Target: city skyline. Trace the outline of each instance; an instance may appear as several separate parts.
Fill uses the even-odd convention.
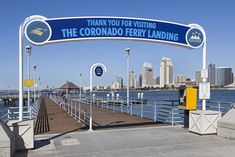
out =
[[[0,32],[1,36],[0,40],[1,44],[0,49],[1,58],[0,65],[1,68],[0,89],[6,89],[10,86],[11,89],[18,89],[18,32],[19,26],[26,17],[37,14],[50,18],[81,16],[115,16],[144,18],[169,21],[185,24],[196,23],[200,24],[205,30],[207,34],[207,66],[211,61],[217,65],[228,66],[235,69],[235,64],[232,57],[235,49],[232,45],[232,38],[225,34],[235,34],[233,29],[235,25],[233,18],[233,10],[234,2],[223,2],[217,1],[213,2],[213,8],[209,7],[211,2],[198,1],[202,4],[197,13],[191,12],[190,7],[194,2],[182,1],[181,3],[175,2],[151,2],[147,3],[141,0],[137,1],[119,1],[111,4],[110,1],[95,2],[91,1],[82,2],[72,1],[73,5],[68,8],[63,6],[67,6],[68,2],[63,0],[58,3],[57,8],[53,7],[53,3],[48,3],[43,7],[39,7],[30,1],[26,0],[24,2],[12,1],[0,1],[1,7],[2,23]],[[174,74],[184,74],[188,77],[193,78],[194,72],[202,68],[202,48],[192,50],[165,44],[130,41],[120,41],[116,40],[110,41],[103,40],[101,41],[94,41],[72,42],[58,44],[48,45],[42,47],[32,46],[31,65],[31,77],[33,77],[33,72],[32,68],[33,64],[38,64],[37,71],[40,76],[43,88],[50,87],[58,87],[68,80],[74,82],[79,85],[79,74],[82,73],[82,85],[89,84],[89,70],[91,65],[97,62],[102,62],[107,66],[107,71],[102,78],[95,79],[94,85],[110,85],[118,74],[122,75],[125,83],[126,81],[126,65],[125,48],[131,48],[130,63],[130,68],[137,72],[145,61],[153,64],[153,67],[158,67],[160,59],[164,56],[171,58],[174,63]],[[26,54],[24,51],[24,78],[26,78]],[[153,76],[160,76],[159,70],[154,70]],[[229,25],[224,26],[225,21],[230,21]],[[24,39],[24,48],[28,43]],[[157,9],[154,6],[162,6]],[[219,8],[223,12],[217,12]],[[168,10],[163,9],[167,6]],[[133,8],[133,2],[136,4]],[[223,39],[225,40],[218,40],[218,38]]]
[[[155,69],[159,69],[158,67],[153,67],[151,63],[149,62],[144,62],[144,63],[141,70],[137,72],[133,70],[130,69],[129,74],[129,84],[131,88],[134,88],[133,83],[134,81],[135,83],[135,88],[155,87],[159,87],[162,88],[166,85],[167,86],[173,85],[184,84],[189,81],[189,80],[193,82],[195,81],[197,83],[194,85],[198,85],[202,80],[201,79],[201,71],[198,70],[194,72],[196,74],[191,78],[183,74],[174,74],[173,62],[172,64],[171,59],[164,56],[161,61],[160,64],[160,71],[162,70],[162,76],[165,77],[163,76],[167,77],[162,79],[162,86],[161,84],[161,80],[158,84],[157,81],[158,77],[160,80],[161,76],[161,75],[153,75],[154,68]],[[210,82],[210,86],[214,86],[228,85],[234,82],[232,77],[233,73],[232,68],[228,67],[215,66],[217,65],[213,63],[210,63],[207,68],[208,72],[208,78],[207,82]],[[118,78],[122,78],[123,81],[123,76],[119,75],[117,75],[117,80],[116,82],[112,82],[112,84],[118,85],[118,88],[112,88],[115,89],[121,89],[126,88],[126,84],[120,83],[118,82],[120,82]],[[229,69],[229,74],[224,74],[224,72],[221,76],[217,73],[218,69]],[[217,77],[222,77],[220,78],[226,79],[226,83],[224,83],[220,85],[217,84]],[[231,76],[229,78],[225,78],[227,77],[225,75]],[[140,77],[137,79],[138,73]],[[107,85],[107,87],[109,86],[111,85]],[[210,69],[213,68],[213,70]],[[139,86],[136,85],[139,84]]]

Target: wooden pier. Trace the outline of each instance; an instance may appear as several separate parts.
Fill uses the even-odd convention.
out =
[[[44,101],[42,101],[41,107],[38,115],[39,115],[35,126],[35,134],[52,133],[63,133],[77,131],[87,130],[89,125],[88,122],[87,124],[88,119],[85,120],[86,123],[84,125],[84,121],[79,122],[78,120],[71,116],[71,114],[66,112],[57,104],[50,99],[46,97],[44,97]],[[152,120],[129,115],[125,113],[115,112],[93,106],[93,129],[111,128],[118,127],[127,127],[140,126],[151,125],[155,125],[158,124],[152,121]],[[81,110],[86,111],[84,112],[89,112],[89,105],[81,104]],[[72,109],[72,113],[75,112],[74,107],[78,107],[78,101],[77,103],[73,103]],[[84,119],[84,114],[82,112],[81,117],[83,117]]]

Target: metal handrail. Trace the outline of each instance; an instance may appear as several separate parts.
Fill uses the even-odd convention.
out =
[[[36,119],[37,117],[41,102],[41,97],[39,98],[35,101],[36,102],[31,105],[33,106],[27,107],[23,107],[23,119]],[[8,122],[10,120],[15,120],[19,118],[19,107],[9,107],[1,111],[0,112],[0,119],[3,120],[4,123]],[[6,112],[3,116],[2,115],[3,112]]]
[[[60,108],[61,108],[71,116],[80,121],[84,121],[82,122],[86,125],[89,120],[88,121],[89,114],[85,111],[80,109],[80,111],[79,113],[79,108],[74,105],[70,104],[71,101],[78,102],[80,102],[76,99],[63,99],[62,97],[58,96],[51,96],[50,98],[57,104],[58,104]],[[80,113],[80,115],[78,114]]]
[[[172,125],[179,124],[183,124],[183,118],[184,116],[183,111],[178,109],[178,100],[148,100],[143,104],[134,104],[132,100],[141,100],[139,99],[131,99],[130,97],[130,104],[128,107],[125,103],[125,99],[124,101],[120,96],[117,100],[115,97],[114,99],[110,98],[94,97],[96,98],[92,100],[94,105],[103,109],[111,110],[115,112],[127,113],[131,115],[132,116],[139,116],[143,118],[147,118],[152,119],[155,121],[157,121],[171,124]],[[220,111],[224,114],[229,108],[230,107],[221,106],[221,104],[230,103],[224,102],[226,103],[219,102],[216,103],[212,101],[208,102],[207,107],[211,109]],[[90,97],[84,97],[80,100],[75,97],[73,97],[73,101],[77,101],[82,103],[89,104],[90,100]],[[198,101],[198,105],[200,109],[200,101]],[[73,106],[71,110],[74,110]],[[144,101],[140,101],[138,102],[142,102]],[[67,112],[69,112],[68,110],[67,108]]]

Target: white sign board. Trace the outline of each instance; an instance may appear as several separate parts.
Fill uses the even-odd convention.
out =
[[[201,77],[204,78],[208,78],[208,70],[206,69],[202,69],[201,72]]]
[[[206,99],[210,99],[210,83],[208,82],[204,83],[199,83],[199,99],[204,100]]]

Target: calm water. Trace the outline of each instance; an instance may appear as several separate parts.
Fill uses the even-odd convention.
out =
[[[145,91],[144,94],[144,99],[157,100],[178,100],[178,91]],[[210,101],[220,102],[224,102],[235,103],[235,90],[212,90],[211,93],[211,97]],[[107,97],[107,94],[110,92],[95,92],[96,96],[99,97]],[[139,92],[130,92],[130,98],[137,98]],[[115,95],[118,93],[120,97],[126,97],[126,92],[115,92],[114,91]],[[0,109],[1,111],[3,107],[4,108],[3,102],[1,100],[0,103]],[[110,96],[111,98],[111,95]]]
[[[145,91],[144,94],[144,99],[157,100],[178,100],[178,91]],[[211,93],[211,97],[210,101],[223,102],[235,103],[235,90],[212,90]],[[108,93],[109,92],[97,92],[95,93],[97,97],[106,97]],[[130,92],[130,98],[137,98],[139,92]],[[126,97],[126,92],[115,92],[114,91],[115,95],[118,93],[120,97]]]

